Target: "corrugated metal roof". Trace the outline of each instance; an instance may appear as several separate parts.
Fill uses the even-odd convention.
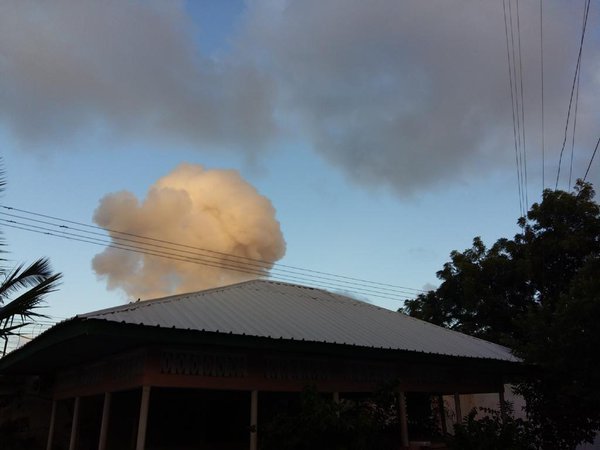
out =
[[[77,316],[84,319],[94,319],[179,329],[205,331],[272,338],[354,345],[363,347],[402,350],[465,357],[494,359],[508,361],[519,361],[508,348],[430,324],[403,314],[382,308],[323,290],[290,284],[261,280],[254,280],[225,287],[153,300],[138,302]]]

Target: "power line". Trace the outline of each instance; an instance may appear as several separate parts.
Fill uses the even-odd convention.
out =
[[[575,88],[580,69],[583,45],[587,26],[587,20],[588,18],[591,0],[586,0],[584,8],[584,18],[576,66],[570,96],[568,108],[563,141],[560,153],[557,174],[555,185],[555,190],[558,189],[558,185],[560,174],[562,159],[566,143],[571,112]]]
[[[539,4],[540,14],[540,53],[541,67],[540,71],[541,81],[541,140],[542,162],[542,192],[545,188],[545,122],[544,93],[544,73],[543,40],[543,0],[540,0]]]
[[[524,188],[524,179],[522,157],[522,147],[521,120],[519,102],[520,98],[519,91],[519,85],[517,73],[517,60],[515,46],[514,28],[513,21],[512,4],[511,0],[508,0],[508,4],[510,32],[511,50],[510,54],[512,67],[512,75],[514,90],[514,103],[516,122],[517,146],[517,168],[519,175],[518,179],[520,184],[519,188],[521,209],[521,215],[524,216],[526,210]]]
[[[574,156],[575,140],[576,134],[576,130],[578,111],[578,103],[580,86],[581,70],[581,61],[580,66],[577,75],[576,90],[575,99],[575,107],[573,124],[571,153],[569,171],[569,176],[568,189],[572,188],[572,177]],[[582,18],[582,29],[585,27],[586,13],[584,8],[584,14]]]
[[[591,166],[597,151],[600,143],[600,136],[599,138],[596,145],[591,157],[587,168],[585,174],[583,178],[583,181],[585,181],[589,172]]]
[[[20,216],[11,215],[10,213],[0,212],[2,215],[19,218],[65,229],[74,229],[65,223],[110,233],[111,238],[127,242],[128,238],[118,237],[121,235],[141,240],[138,244],[148,245],[180,252],[193,251],[195,256],[199,252],[227,258],[232,262],[257,264],[264,269],[274,268],[281,271],[305,272],[318,275],[335,279],[348,280],[344,282],[366,284],[381,287],[389,290],[408,291],[415,293],[427,292],[420,289],[372,281],[354,277],[339,275],[327,272],[314,270],[253,258],[198,247],[117,230],[102,227],[66,219],[8,206],[0,205],[4,209],[47,219],[58,222],[58,224]],[[77,229],[73,230],[96,235],[104,236],[104,233],[98,233]],[[201,256],[216,259],[214,256],[203,255]],[[157,244],[166,244],[166,247],[162,247]]]
[[[570,160],[569,174],[568,189],[572,188],[572,177],[574,154],[575,143],[576,129],[577,120],[578,104],[579,93],[580,81],[580,75],[581,71],[579,71],[577,76],[577,80],[575,100],[575,106],[573,126],[572,135],[572,142]]]
[[[513,126],[513,135],[516,167],[517,171],[517,181],[520,215],[524,216],[526,212],[524,189],[524,175],[522,170],[521,153],[521,132],[520,121],[519,98],[517,79],[515,54],[514,33],[512,14],[511,0],[508,0],[508,15],[507,12],[507,0],[503,0],[503,6],[508,70],[509,76],[509,83],[511,102],[511,107]]]
[[[335,279],[335,278],[310,274],[278,267],[272,268],[273,264],[264,262],[256,263],[251,259],[239,260],[236,255],[224,254],[228,257],[219,257],[209,254],[204,254],[171,246],[162,245],[149,242],[144,242],[133,239],[113,236],[112,238],[116,244],[123,245],[137,245],[142,247],[134,247],[162,252],[166,255],[171,256],[178,256],[195,259],[207,263],[204,265],[216,264],[220,267],[234,269],[243,267],[244,269],[251,268],[256,275],[264,274],[268,271],[282,273],[286,276],[300,276],[307,277],[321,281],[340,283],[347,285],[356,286],[363,288],[365,283]],[[103,243],[110,242],[103,239],[92,238],[95,236],[100,236],[105,239],[105,234],[81,229],[64,225],[59,225],[46,221],[30,218],[8,213],[0,213],[5,216],[37,223],[44,225],[44,227],[40,227],[34,226],[34,228],[41,228],[47,231],[58,231],[46,226],[61,228],[58,232],[74,236],[83,237],[79,234],[68,233],[62,230],[70,230],[93,236],[88,239],[98,240]],[[384,290],[391,292],[406,295],[414,295],[414,293],[407,290],[408,288],[400,290],[388,287]],[[223,264],[232,264],[237,265],[234,267],[224,267]],[[22,225],[22,222],[11,221]],[[165,250],[176,253],[166,253]],[[380,288],[378,285],[374,288]]]
[[[504,21],[505,29],[508,68],[509,76],[509,84],[511,99],[511,107],[513,127],[513,137],[515,153],[515,159],[517,171],[517,181],[520,213],[522,216],[523,210],[521,191],[521,186],[519,166],[517,142],[516,121],[515,115],[514,100],[512,77],[512,70],[509,43],[509,37],[506,6],[506,0],[503,0]]]
[[[417,289],[400,287],[383,283],[360,283],[356,278],[331,275],[327,277],[314,275],[311,271],[298,268],[296,272],[276,267],[272,268],[251,262],[252,258],[244,258],[226,254],[230,258],[218,258],[214,256],[179,249],[174,246],[162,245],[131,239],[112,236],[113,241],[103,234],[36,219],[29,218],[7,213],[0,213],[11,219],[0,219],[6,226],[27,231],[95,245],[105,246],[121,250],[129,251],[150,256],[165,258],[182,262],[199,264],[204,266],[243,273],[260,277],[267,277],[277,281],[299,282],[317,287],[330,288],[397,301],[402,301],[408,297],[412,297],[423,291]],[[293,267],[281,265],[281,267]],[[22,222],[24,220],[32,223]]]
[[[59,322],[64,318],[53,317],[49,317],[45,320],[36,319],[35,322],[30,322],[22,324],[17,330],[7,336],[3,336],[4,343],[3,348],[0,352],[1,357],[18,348],[27,342],[38,336]]]
[[[140,246],[125,244],[118,242],[114,243],[109,240],[90,237],[64,231],[58,231],[48,228],[24,223],[12,220],[0,219],[7,226],[19,229],[62,238],[74,241],[82,242],[124,250],[151,256],[155,256],[177,261],[193,263],[209,267],[223,269],[263,277],[268,277],[281,281],[309,282],[315,284],[314,280],[307,279],[300,277],[288,276],[285,278],[278,278],[267,272],[252,268],[234,264],[220,263],[210,261],[197,257],[190,257],[183,255],[145,248]],[[325,283],[321,283],[321,285],[330,287],[341,288],[348,288],[345,286]],[[363,294],[373,294],[378,291],[368,291],[359,289],[354,291]]]
[[[389,293],[370,289],[350,288],[346,286],[338,284],[322,282],[316,282],[312,280],[294,276],[279,277],[267,272],[262,272],[245,268],[241,266],[222,264],[213,264],[202,259],[170,254],[165,252],[153,251],[139,247],[114,243],[110,241],[87,237],[67,232],[62,232],[42,227],[21,223],[17,221],[8,221],[5,219],[0,219],[7,227],[65,239],[72,241],[104,246],[116,249],[183,262],[196,264],[204,266],[226,270],[270,279],[274,281],[289,282],[300,282],[315,287],[329,289],[333,289],[395,301],[404,301],[406,298],[400,298]]]
[[[527,210],[529,206],[528,197],[528,186],[527,163],[526,140],[525,124],[524,103],[523,73],[522,64],[521,40],[520,21],[520,17],[519,0],[516,0],[517,25],[518,45],[519,74],[520,82],[521,111],[522,137],[522,146],[523,152],[522,159],[523,163],[524,183],[523,187],[524,189],[525,210]]]

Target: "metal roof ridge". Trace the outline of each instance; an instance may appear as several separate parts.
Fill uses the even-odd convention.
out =
[[[170,296],[154,298],[146,300],[140,300],[120,305],[76,315],[72,318],[81,318],[85,319],[91,316],[110,314],[116,312],[132,311],[144,307],[148,307],[156,304],[172,302],[196,295],[204,296],[216,292],[238,288],[257,283],[274,285],[278,285],[296,288],[317,291],[350,302],[355,302],[361,304],[369,305],[376,308],[391,312],[393,311],[373,305],[367,302],[355,299],[342,295],[330,292],[326,290],[309,286],[265,279],[252,279],[232,284],[196,291],[170,295]]]
[[[140,300],[120,305],[76,315],[72,318],[81,318],[85,319],[91,316],[102,315],[117,312],[132,311],[144,307],[148,307],[156,304],[172,302],[196,295],[201,295],[203,296],[215,292],[226,290],[233,288],[239,287],[243,285],[259,281],[265,281],[267,280],[253,279],[227,285],[196,291],[170,295],[169,296],[153,298],[146,300]]]

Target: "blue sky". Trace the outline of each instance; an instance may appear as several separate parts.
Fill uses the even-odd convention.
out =
[[[0,141],[8,185],[1,204],[90,224],[103,196],[127,189],[142,202],[151,186],[182,163],[200,164],[207,169],[234,169],[273,204],[286,244],[285,256],[278,263],[418,289],[437,282],[435,275],[453,249],[463,250],[479,234],[487,243],[516,233],[519,205],[502,9],[495,3],[455,0],[440,5],[435,2],[354,2],[243,2],[239,1],[139,2],[74,3],[64,0],[41,5],[28,2],[5,7],[2,16],[16,26],[0,26],[0,80]],[[128,301],[122,289],[107,290],[106,281],[95,276],[91,260],[104,248],[3,227],[13,261],[30,261],[45,255],[65,277],[60,290],[49,298],[49,313],[59,318]],[[581,24],[581,5],[576,2],[548,2],[545,16],[546,138],[546,186],[554,185]],[[523,8],[524,93],[527,129],[529,202],[538,201],[541,189],[539,66],[539,17],[526,4]],[[582,176],[598,135],[600,67],[597,30],[587,36],[581,76],[573,178]],[[401,302],[371,297],[369,301],[394,310]],[[591,10],[589,28],[598,30],[598,11]],[[598,183],[598,160],[587,177]],[[559,187],[566,188],[568,167],[564,165]]]

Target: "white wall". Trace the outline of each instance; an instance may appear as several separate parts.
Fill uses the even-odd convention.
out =
[[[474,408],[478,409],[478,416],[484,415],[484,411],[479,411],[480,407],[497,410],[500,411],[499,398],[499,393],[489,393],[485,394],[472,394],[460,395],[460,399],[461,411],[464,418]],[[512,391],[512,386],[507,384],[505,388],[504,396],[506,401],[511,403],[513,408],[513,416],[516,418],[525,418],[524,408],[525,404],[523,397],[517,395]],[[456,419],[454,396],[443,396],[446,414],[446,422],[448,431],[452,432],[454,423]]]

